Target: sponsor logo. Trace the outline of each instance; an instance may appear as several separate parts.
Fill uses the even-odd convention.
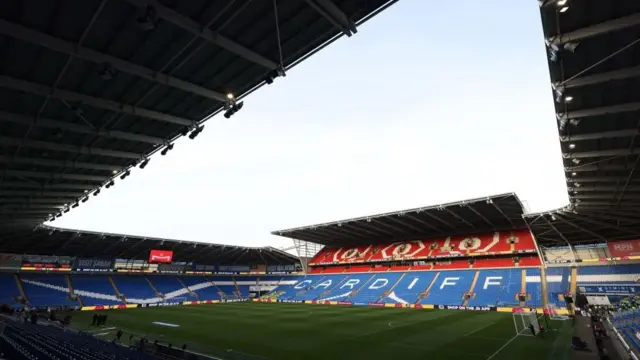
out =
[[[489,307],[481,307],[465,306],[445,305],[435,305],[434,308],[436,309],[457,310],[479,311],[491,311],[495,310],[495,308]]]
[[[336,303],[339,305],[352,305],[352,302],[346,301],[340,301]]]
[[[368,306],[377,307],[384,307],[384,304],[380,303],[370,303],[372,302],[368,303]]]

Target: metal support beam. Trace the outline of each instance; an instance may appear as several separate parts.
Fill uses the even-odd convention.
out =
[[[413,225],[405,221],[401,220],[401,217],[397,216],[390,216],[386,218],[386,219],[401,225],[409,228],[419,233],[423,233],[424,231]]]
[[[577,258],[576,255],[575,251],[573,247],[566,237],[565,237],[563,233],[558,230],[546,216],[542,215],[542,217],[554,231],[566,244],[569,248],[571,250],[574,261],[573,262],[575,263]]]
[[[60,205],[63,201],[59,199],[45,198],[31,198],[9,197],[0,197],[0,204],[24,204],[22,203],[31,204],[54,205]]]
[[[452,215],[453,217],[474,229],[476,228],[476,226],[472,224],[454,212],[448,207],[445,207],[444,210],[448,213]]]
[[[13,190],[4,190],[0,189],[0,197],[6,196],[10,197],[14,197],[31,196],[39,195],[43,197],[54,197],[74,199],[78,198],[84,195],[84,192],[69,192],[47,191],[35,191]]]
[[[595,172],[599,171],[608,172],[618,171],[622,172],[626,172],[631,170],[634,165],[630,163],[624,164],[601,164],[595,163],[593,164],[587,164],[570,167],[566,167],[566,171],[571,172]]]
[[[576,88],[584,86],[593,85],[611,81],[636,77],[640,77],[640,66],[625,68],[608,72],[585,76],[579,76],[564,82],[554,82],[553,87],[561,91],[567,89]]]
[[[577,220],[586,222],[591,223],[595,225],[602,226],[608,228],[614,228],[633,235],[640,236],[640,232],[632,229],[604,222],[587,217],[583,215],[579,217],[575,215],[570,213],[566,213],[566,215]]]
[[[570,135],[560,138],[561,142],[569,142],[589,140],[595,140],[609,138],[620,138],[638,136],[636,135],[640,134],[640,129],[623,129],[625,130],[620,130],[601,132],[580,134]]]
[[[514,223],[501,209],[493,200],[488,200],[501,215],[515,228],[515,224]],[[525,220],[526,222],[526,219]]]
[[[34,165],[48,166],[66,168],[100,170],[112,172],[111,171],[119,168],[119,166],[113,165],[106,165],[64,160],[59,160],[32,158],[16,157],[18,158],[13,159],[13,163],[19,164]],[[11,156],[0,155],[0,163],[11,163]]]
[[[435,226],[424,221],[409,213],[406,213],[405,216],[423,225],[424,226],[436,231],[440,233],[443,233],[443,231]]]
[[[594,25],[549,38],[548,41],[551,45],[560,45],[565,43],[583,40],[592,37],[620,30],[640,24],[640,12],[632,15],[607,21]]]
[[[354,23],[330,0],[306,0],[307,4],[317,11],[321,15],[339,29],[346,35],[349,37],[358,32]]]
[[[580,110],[570,111],[566,113],[561,113],[557,114],[558,121],[569,121],[573,119],[592,117],[614,114],[630,112],[640,111],[640,102],[633,102],[631,103],[627,103],[609,106],[586,109]]]
[[[606,243],[607,239],[596,233],[576,224],[569,220],[559,213],[556,213],[555,216],[563,222],[567,224],[572,227],[573,227],[594,237],[597,238]]]
[[[65,207],[64,206],[58,205],[33,204],[32,204],[17,203],[19,204],[3,204],[0,208],[1,209],[35,209],[50,210],[49,213],[56,213]]]
[[[138,8],[145,8],[150,5],[156,12],[159,17],[209,42],[241,57],[249,61],[269,69],[276,69],[278,64],[255,52],[219,34],[212,31],[207,27],[203,27],[200,23],[165,6],[154,0],[125,0]]]
[[[0,144],[12,146],[21,146],[58,151],[87,155],[96,155],[137,160],[142,158],[142,154],[138,154],[130,152],[80,146],[69,145],[43,141],[29,140],[0,136]]]
[[[621,148],[619,149],[601,150],[597,151],[579,152],[573,152],[569,154],[568,158],[584,158],[607,157],[624,156],[631,155],[635,155],[640,154],[640,148],[635,148],[630,150],[629,148]]]
[[[49,118],[37,117],[22,114],[0,111],[0,120],[24,125],[63,130],[76,133],[87,134],[108,138],[134,141],[158,145],[163,145],[166,141],[162,138],[143,135],[126,132],[93,128],[89,126],[75,124],[64,121],[55,120]]]
[[[178,89],[210,99],[224,102],[227,100],[225,95],[188,82],[112,56],[98,52],[82,46],[42,33],[36,31],[29,28],[0,19],[0,34],[10,36],[23,41],[32,43],[77,58],[100,64],[109,64],[115,69],[147,80]]]
[[[423,212],[429,217],[437,221],[438,221],[452,229],[456,229],[457,228],[448,222],[443,220],[439,217],[435,215],[434,215],[430,213],[432,212],[428,211]]]
[[[582,177],[577,174],[573,177],[565,179],[570,183],[576,182],[583,183],[592,183],[596,182],[613,183],[624,183],[626,180],[626,178],[617,176],[604,176],[586,177]],[[640,179],[633,179],[637,181],[640,181]]]
[[[19,177],[34,178],[53,180],[58,180],[62,179],[67,180],[91,181],[101,183],[109,178],[104,176],[99,176],[79,174],[57,173],[46,173],[34,171],[8,170],[6,170],[3,172],[7,175]]]
[[[80,184],[58,183],[37,183],[31,182],[9,181],[3,181],[2,184],[3,188],[12,187],[26,188],[33,189],[52,189],[79,190],[93,190],[95,187],[95,185],[87,184]],[[0,204],[2,201],[0,198]]]
[[[92,106],[98,108],[131,115],[143,117],[162,122],[186,126],[191,126],[195,121],[159,112],[109,100],[94,97],[65,90],[63,90],[40,84],[13,78],[8,76],[0,75],[0,87],[21,91],[45,97],[49,96],[56,99],[72,102],[76,102]]]
[[[579,193],[575,195],[572,198],[588,200],[593,199],[601,199],[605,200],[609,199],[613,199],[615,194],[614,193],[596,194],[585,194]],[[635,194],[631,195],[627,195],[623,197],[626,201],[630,200],[634,200],[640,201],[640,194]]]
[[[613,199],[609,200],[596,200],[582,201],[574,204],[581,215],[583,210],[594,211],[608,211],[614,209],[618,210],[627,208],[634,209],[640,208],[640,202],[624,203],[616,207],[616,201]]]
[[[579,193],[588,192],[609,192],[613,193],[618,192],[622,190],[622,186],[598,185],[586,187],[582,186],[578,188],[570,188],[569,191],[575,190]],[[636,192],[640,191],[640,187],[634,186],[627,189],[628,192]],[[581,180],[575,180],[578,182]]]
[[[492,228],[495,230],[497,230],[496,229],[495,225],[479,212],[470,204],[467,204],[467,208],[471,210],[473,212]]]

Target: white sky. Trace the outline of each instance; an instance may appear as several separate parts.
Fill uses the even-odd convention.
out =
[[[244,108],[229,120],[219,116],[207,122],[205,129],[195,140],[180,139],[167,157],[154,156],[145,170],[134,169],[130,177],[62,217],[51,225],[70,228],[250,246],[289,246],[291,241],[270,235],[270,231],[316,223],[515,191],[534,212],[553,209],[568,204],[537,1],[493,0],[491,6],[476,0],[443,1],[403,0],[362,26],[355,36],[338,40],[270,85],[247,97]]]

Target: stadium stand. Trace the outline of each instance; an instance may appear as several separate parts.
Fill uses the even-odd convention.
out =
[[[57,359],[61,360],[82,359],[110,360],[119,359],[123,360],[132,359],[156,359],[152,356],[147,355],[110,342],[97,340],[90,335],[71,331],[63,331],[57,327],[29,324],[22,324],[4,319],[5,324],[3,332],[0,336],[0,347],[8,359],[34,360],[39,359]]]
[[[18,302],[14,301],[22,296],[17,286],[15,276],[14,274],[6,273],[0,273],[0,289],[3,289],[0,292],[0,304],[8,304],[14,307],[20,307],[23,305]]]
[[[74,288],[74,292],[78,294],[84,306],[107,305],[111,305],[122,304],[122,300],[117,297],[114,289],[106,275],[85,275],[75,274],[71,277]]]
[[[33,274],[21,274],[20,279],[30,305],[37,307],[60,306],[76,306],[80,305],[77,301],[70,298],[71,295],[68,282],[65,275],[59,275],[51,274],[47,275]]]
[[[191,277],[184,276],[179,278],[188,288],[191,291],[196,294],[199,300],[220,300],[221,296],[218,289],[214,285],[213,283],[206,278],[193,276]]]

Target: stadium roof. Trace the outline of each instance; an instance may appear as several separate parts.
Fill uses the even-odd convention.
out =
[[[284,81],[282,74],[341,36],[356,33],[356,27],[395,2],[386,0],[313,0],[243,1],[97,0],[55,1],[11,0],[0,3],[0,110],[0,227],[33,227],[54,215],[74,208],[117,180],[130,174],[135,166],[143,168],[151,154],[170,150],[178,137],[197,135],[205,119],[224,112],[229,115],[238,110],[244,97],[266,83]],[[227,94],[234,94],[234,100],[227,99]]]
[[[523,219],[524,209],[520,200],[514,193],[510,193],[456,202],[362,217],[327,223],[271,232],[275,235],[326,245],[365,244],[391,242],[401,240],[424,239],[436,237],[514,229],[528,227]]]
[[[147,260],[151,249],[162,250],[172,250],[174,253],[173,262],[193,262],[201,264],[244,264],[257,263],[280,264],[290,264],[300,261],[297,257],[286,252],[272,247],[266,247],[262,248],[215,244],[169,239],[135,236],[130,235],[82,231],[44,226],[40,226],[33,230],[27,231],[15,229],[0,228],[0,253],[46,255],[71,256],[93,258],[97,257],[105,259],[116,258],[139,260]]]
[[[547,47],[553,96],[569,196],[572,206],[553,211],[554,222],[549,214],[530,214],[527,219],[540,244],[593,242],[640,237],[640,219],[640,179],[636,168],[640,160],[640,22],[640,2],[624,0],[601,1],[597,0],[561,1],[541,1],[542,24]]]

